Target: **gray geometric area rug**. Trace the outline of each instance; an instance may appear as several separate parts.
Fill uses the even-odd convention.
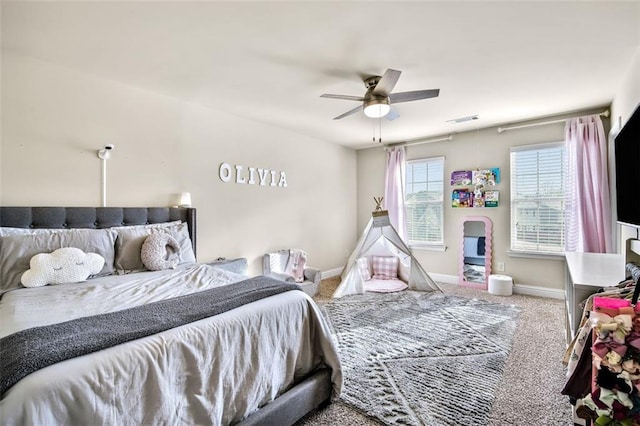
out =
[[[504,371],[505,363],[510,350],[519,311],[519,307],[431,292],[409,291],[397,293],[367,293],[330,300],[322,309],[331,326],[342,364],[344,381],[341,400],[368,415],[390,425],[485,425]]]

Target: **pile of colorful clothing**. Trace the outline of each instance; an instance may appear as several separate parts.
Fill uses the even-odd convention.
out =
[[[617,286],[595,294],[586,301],[585,313],[581,327],[572,345],[568,362],[568,380],[562,393],[571,397],[578,417],[589,420],[599,426],[631,426],[640,425],[640,306],[636,305],[640,293],[638,283],[640,267],[632,263],[626,267],[630,277]]]

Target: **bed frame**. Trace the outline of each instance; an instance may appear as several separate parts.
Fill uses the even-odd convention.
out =
[[[179,220],[186,222],[193,246],[194,254],[196,253],[196,208],[152,207],[137,208],[133,207],[0,207],[0,227],[30,228],[37,229],[43,228],[64,229],[87,228],[99,229],[117,226],[127,226],[169,222]],[[309,412],[330,401],[332,392],[331,373],[329,369],[323,368],[300,381],[287,391],[271,402],[239,423],[243,426],[264,425],[292,425]]]

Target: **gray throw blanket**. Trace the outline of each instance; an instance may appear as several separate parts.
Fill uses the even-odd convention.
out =
[[[291,290],[301,290],[298,285],[284,282],[263,276],[259,276],[236,283],[166,300],[115,312],[71,320],[66,322],[23,330],[0,339],[0,396],[4,394],[10,387],[29,374],[52,364],[87,354],[167,330],[225,312],[254,301]]]

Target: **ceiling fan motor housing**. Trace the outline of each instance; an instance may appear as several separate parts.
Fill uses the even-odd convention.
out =
[[[365,95],[364,104],[364,108],[367,108],[368,106],[375,105],[390,105],[390,101],[388,97],[367,93],[367,95]]]
[[[367,78],[364,82],[367,89],[364,97],[363,104],[364,114],[371,118],[379,118],[387,115],[390,110],[390,100],[388,95],[374,94],[374,91],[381,77],[379,76],[374,76]]]
[[[373,76],[364,80],[365,87],[368,89],[373,90],[378,83],[381,77],[379,76]]]
[[[381,77],[379,76],[374,76],[367,78],[364,82],[367,89],[365,94],[363,102],[363,106],[365,109],[369,106],[374,105],[390,105],[390,100],[388,95],[375,94],[373,93]]]

